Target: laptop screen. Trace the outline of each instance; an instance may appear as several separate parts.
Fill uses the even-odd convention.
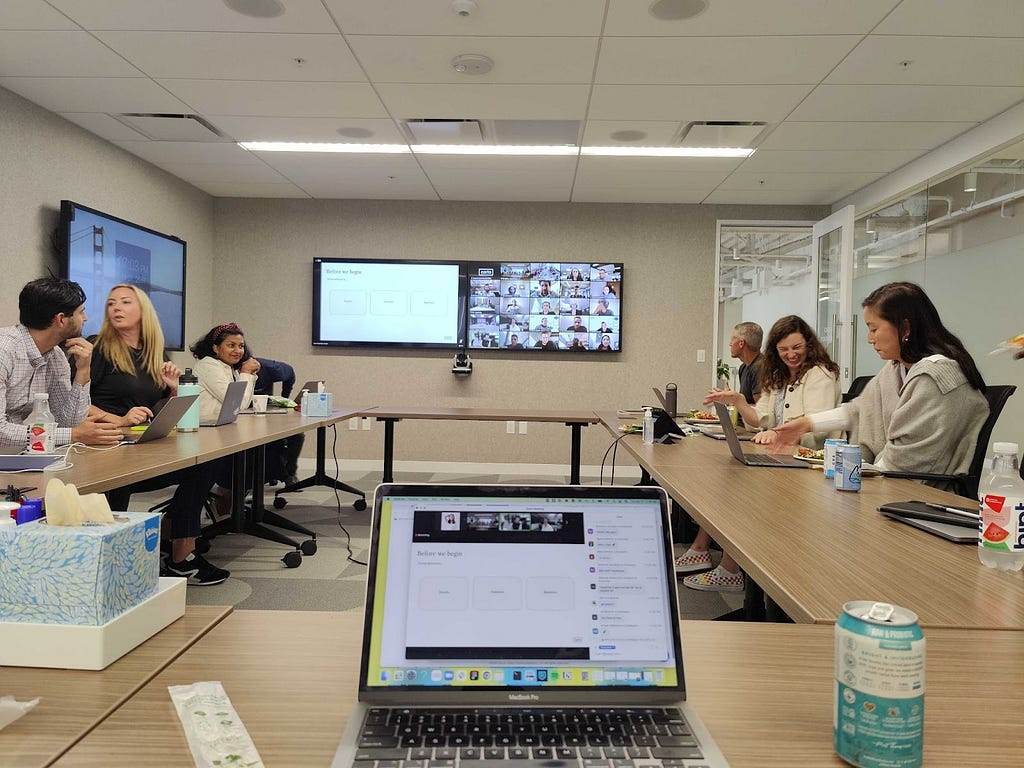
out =
[[[659,488],[383,485],[377,491],[360,689],[410,688],[479,690],[496,689],[682,689],[682,675],[666,497]]]

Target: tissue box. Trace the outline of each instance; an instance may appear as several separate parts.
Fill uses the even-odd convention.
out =
[[[305,407],[305,415],[311,417],[328,417],[332,415],[333,411],[333,395],[330,393],[308,393],[304,399]]]
[[[114,525],[50,526],[43,520],[0,530],[0,621],[93,626],[105,624],[154,595],[157,591],[159,575],[159,514],[116,512]]]

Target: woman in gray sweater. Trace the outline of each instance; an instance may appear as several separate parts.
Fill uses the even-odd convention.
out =
[[[870,294],[862,304],[868,341],[886,364],[857,398],[837,408],[795,420],[776,428],[777,444],[795,444],[805,432],[849,429],[851,443],[861,444],[865,460],[885,470],[949,474],[967,472],[973,455],[979,431],[988,415],[984,381],[973,360],[958,338],[943,326],[935,306],[919,286],[908,281],[885,284]]]

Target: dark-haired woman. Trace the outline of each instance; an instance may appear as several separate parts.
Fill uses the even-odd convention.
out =
[[[793,421],[777,431],[776,441],[789,444],[810,430],[850,429],[850,441],[862,446],[864,460],[884,469],[912,472],[954,474],[966,472],[973,457],[979,432],[988,415],[984,381],[974,362],[958,338],[944,327],[933,303],[916,283],[899,282],[882,285],[861,303],[868,341],[885,364],[857,398],[835,409]]]
[[[247,381],[246,392],[240,408],[249,408],[260,364],[246,348],[243,332],[234,322],[213,327],[206,335],[191,346],[190,350],[198,361],[193,370],[200,382],[200,420],[204,422],[216,422],[229,384],[237,380]]]
[[[762,396],[754,406],[749,405],[741,392],[713,389],[703,401],[705,405],[716,401],[736,406],[748,427],[765,429],[753,438],[757,442],[769,442],[776,437],[781,425],[817,412],[833,409],[841,398],[838,368],[808,324],[799,316],[791,315],[779,319],[771,328],[766,342],[760,376]],[[720,564],[712,570],[685,577],[682,583],[690,588],[706,591],[741,591],[745,588],[744,576],[735,560],[724,551]],[[712,564],[709,551],[711,536],[702,528],[686,552],[675,560],[676,573],[683,573],[709,569]],[[810,447],[820,448],[828,436],[838,436],[839,432],[817,431],[804,437],[803,442]]]

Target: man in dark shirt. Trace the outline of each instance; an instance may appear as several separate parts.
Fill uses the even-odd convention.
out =
[[[254,394],[272,395],[275,382],[281,382],[281,397],[289,398],[296,381],[294,368],[286,362],[256,357],[261,366],[257,374],[257,379],[254,390]],[[268,468],[272,468],[277,460],[271,456],[277,451],[283,464],[284,477],[279,478],[287,485],[297,482],[298,461],[304,442],[304,434],[301,432],[270,444],[267,456]]]
[[[568,331],[575,333],[587,333],[587,328],[581,323],[581,316],[574,317],[574,321],[573,325],[568,327]]]
[[[537,341],[533,347],[548,350],[556,350],[557,348],[556,344],[550,339],[550,332],[545,330],[541,332],[539,341]]]
[[[761,395],[760,378],[760,367],[763,359],[760,350],[763,338],[763,329],[758,324],[751,322],[743,322],[735,326],[730,338],[729,347],[731,356],[740,360],[741,364],[738,374],[739,378],[740,390],[749,404],[755,404]]]

